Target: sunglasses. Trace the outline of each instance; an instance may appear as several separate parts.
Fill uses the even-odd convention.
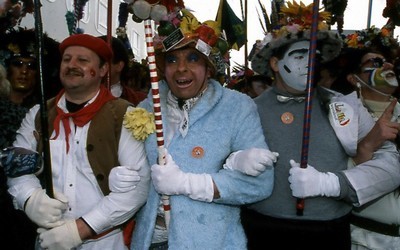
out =
[[[361,63],[361,67],[362,67],[366,64],[372,62],[373,67],[376,68],[381,68],[384,64],[387,61],[383,58],[379,57],[374,57],[376,58],[371,58]]]
[[[30,70],[36,70],[36,62],[34,61],[25,62],[21,60],[13,60],[9,63],[13,66],[17,68],[23,68],[21,67],[25,66]]]

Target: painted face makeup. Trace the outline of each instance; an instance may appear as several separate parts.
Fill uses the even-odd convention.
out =
[[[371,86],[376,87],[383,87],[387,86],[396,87],[398,86],[398,82],[395,75],[394,71],[390,70],[385,70],[382,68],[376,68],[378,69],[373,69],[371,72],[370,78],[369,79]]]
[[[369,67],[365,67],[363,70],[364,73],[369,73],[369,79],[368,84],[373,87],[383,87],[387,86],[396,87],[398,86],[398,82],[396,78],[396,76],[394,72],[391,68],[385,67],[384,66],[385,62],[386,62],[385,58],[379,57],[373,57],[375,58],[370,58],[361,64],[363,68],[363,66],[369,65]]]
[[[289,86],[299,91],[305,91],[307,83],[308,65],[309,51],[310,41],[300,41],[294,43],[290,45],[283,58],[278,62],[278,66],[280,74],[285,83]]]
[[[206,59],[200,52],[193,48],[189,47],[168,52],[165,57],[165,68],[164,73],[169,87],[174,95],[179,98],[185,100],[198,96],[207,86],[208,82],[208,78],[210,74]]]

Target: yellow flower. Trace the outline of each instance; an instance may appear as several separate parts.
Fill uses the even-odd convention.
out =
[[[188,16],[184,16],[180,24],[180,27],[184,35],[191,34],[193,34],[196,29],[201,25],[200,23],[196,18]]]
[[[302,2],[299,4],[294,0],[293,3],[287,2],[287,6],[283,5],[280,11],[283,16],[284,14],[283,22],[290,22],[282,25],[286,25],[290,23],[295,23],[300,25],[304,28],[301,29],[310,29],[312,24],[313,8],[313,3],[306,5]],[[318,30],[327,30],[328,26],[325,22],[330,22],[331,18],[331,14],[326,11],[322,11],[322,8],[319,9]]]
[[[359,43],[359,36],[356,34],[351,34],[346,37],[345,42],[347,43],[348,47],[353,48],[357,48],[362,47],[362,44]]]
[[[143,108],[135,108],[125,113],[123,123],[124,127],[131,131],[134,138],[140,141],[144,141],[149,135],[155,131],[154,115]]]

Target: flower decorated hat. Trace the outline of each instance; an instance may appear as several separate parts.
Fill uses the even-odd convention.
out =
[[[157,58],[157,64],[159,69],[163,70],[163,57],[166,52],[175,50],[190,46],[202,53],[207,59],[208,64],[214,72],[212,73],[220,74],[218,73],[224,74],[225,70],[225,64],[224,57],[230,48],[226,40],[222,37],[220,27],[216,21],[209,20],[202,23],[187,9],[181,9],[175,12],[172,12],[165,18],[159,22],[159,26],[157,28],[157,33],[154,38],[154,45]]]
[[[31,29],[24,29],[20,28],[20,29],[12,31],[8,33],[4,33],[0,35],[0,62],[3,66],[7,67],[10,59],[17,57],[27,57],[36,58],[36,47],[37,49],[35,30]],[[60,62],[60,58],[58,50],[59,43],[50,37],[45,33],[43,37],[43,44],[44,46],[43,51],[46,61],[50,61],[50,65],[55,62],[58,63]]]
[[[34,31],[26,30],[19,31],[12,31],[11,33],[3,34],[1,36],[2,43],[0,53],[0,60],[3,65],[7,67],[9,60],[15,57],[27,57],[36,58],[35,51],[35,35]]]
[[[252,59],[251,64],[253,70],[257,73],[272,76],[272,72],[269,66],[269,59],[276,53],[278,49],[296,42],[304,40],[310,40],[311,34],[313,4],[304,5],[301,1],[299,5],[296,1],[291,2],[287,2],[287,6],[282,6],[280,10],[278,25],[274,27],[271,33],[267,34],[263,41],[265,45]],[[319,11],[319,18],[317,38],[317,50],[319,50],[321,62],[326,62],[330,61],[339,55],[343,42],[339,34],[329,30],[328,22],[331,16],[329,12],[323,11]]]
[[[393,37],[391,30],[385,26],[380,29],[372,25],[370,28],[357,31],[353,33],[346,36],[344,40],[346,48],[364,50],[374,52],[378,52],[383,54],[387,60],[394,60],[397,56],[399,48],[399,44],[397,39]]]

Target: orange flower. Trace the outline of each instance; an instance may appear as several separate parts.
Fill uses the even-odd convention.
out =
[[[390,31],[386,28],[382,28],[381,31],[381,35],[385,37],[390,36]]]

